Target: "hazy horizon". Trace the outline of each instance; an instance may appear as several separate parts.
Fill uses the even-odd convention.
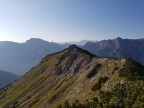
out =
[[[96,40],[90,40],[86,39],[80,40],[76,41],[78,40],[74,41],[51,41],[40,38],[32,38],[34,37],[27,39],[23,41],[19,41],[19,42],[18,41],[8,40],[0,40],[0,42],[14,42],[19,43],[24,43],[31,39],[39,39],[44,41],[57,43],[62,44],[69,43],[78,42],[89,41],[93,42],[105,40],[110,40],[108,39],[112,40],[117,38],[119,37],[110,38],[98,40],[94,39]],[[125,39],[144,39],[142,38],[124,38],[120,37],[120,38]]]

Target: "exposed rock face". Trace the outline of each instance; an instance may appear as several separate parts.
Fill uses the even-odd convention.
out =
[[[111,40],[106,40],[95,42],[96,43],[89,42],[82,47],[84,49],[98,56],[112,57],[123,58],[130,58],[139,62],[143,64],[144,64],[144,39],[123,39],[119,37],[118,38]]]
[[[72,71],[72,75],[73,75],[77,72],[78,72],[80,68],[84,66],[91,61],[91,59],[95,56],[91,54],[90,53],[79,48],[75,45],[70,45],[70,46],[67,51],[67,53],[65,53],[62,59],[61,57],[59,61],[62,61],[63,59],[63,58],[67,58],[67,59],[64,65],[62,66],[58,66],[56,72],[59,75],[66,72],[71,70]],[[84,53],[88,53],[88,55],[86,54]]]

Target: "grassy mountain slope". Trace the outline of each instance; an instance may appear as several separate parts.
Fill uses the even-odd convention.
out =
[[[142,80],[143,72],[143,66],[129,59],[102,58],[93,55],[86,51],[81,49],[74,45],[71,45],[70,47],[60,52],[48,55],[40,63],[40,64],[35,67],[28,72],[22,77],[7,87],[0,91],[0,107],[3,108],[15,107],[22,108],[55,108],[67,100],[70,104],[76,101],[74,100],[79,100],[81,103],[87,100],[90,100],[94,98],[99,96],[100,91],[109,91],[119,84],[124,85],[135,80]]]

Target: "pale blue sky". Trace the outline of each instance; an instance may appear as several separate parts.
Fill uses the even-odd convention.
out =
[[[31,38],[41,38],[50,41],[60,42],[67,41],[77,41],[85,39],[91,40],[95,40],[110,39],[118,37],[127,38],[144,38],[144,0],[0,0],[0,41],[7,40],[12,41],[23,42]]]

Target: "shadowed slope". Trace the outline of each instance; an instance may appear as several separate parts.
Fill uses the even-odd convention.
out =
[[[0,90],[3,86],[4,87],[11,83],[17,79],[18,79],[18,76],[9,72],[7,72],[0,70]]]

